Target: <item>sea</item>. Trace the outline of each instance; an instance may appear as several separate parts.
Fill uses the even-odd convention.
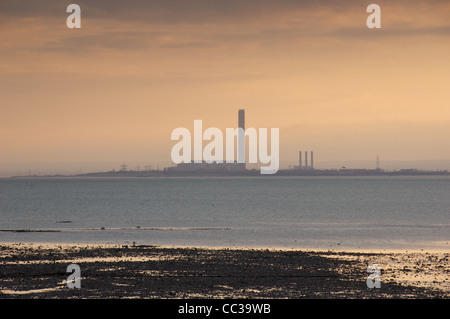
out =
[[[450,176],[392,176],[346,177],[342,176],[298,177],[256,176],[252,177],[178,177],[112,178],[74,177],[42,178],[0,178],[0,243],[52,243],[103,244],[208,247],[355,250],[450,250]]]

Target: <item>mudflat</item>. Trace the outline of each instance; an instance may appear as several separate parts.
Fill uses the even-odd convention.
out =
[[[209,248],[114,245],[102,245],[32,244],[15,243],[0,245],[0,298],[55,298],[59,299],[76,298],[150,298],[154,299],[225,298],[324,298],[328,299],[341,298],[450,298],[450,253],[435,251],[404,252],[386,251],[381,252],[329,251],[264,249]],[[66,271],[69,264],[78,264],[81,272],[81,288],[68,289],[66,280],[72,274]],[[380,270],[380,288],[368,288],[367,279],[371,274],[367,272],[368,265],[377,264]]]

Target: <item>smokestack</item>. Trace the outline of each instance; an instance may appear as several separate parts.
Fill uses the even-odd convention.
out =
[[[308,165],[308,154],[306,150],[305,152],[305,167],[309,166]]]
[[[311,151],[311,169],[313,169],[314,163],[313,164],[314,159],[313,158],[313,151]]]
[[[240,163],[244,163],[245,166],[245,110],[243,109],[239,109],[238,114],[238,126],[239,130],[238,135],[238,157],[237,162]]]
[[[244,109],[240,109],[238,112],[238,127],[243,129],[245,132],[245,111]]]
[[[299,167],[301,170],[302,164],[302,151],[299,151]]]

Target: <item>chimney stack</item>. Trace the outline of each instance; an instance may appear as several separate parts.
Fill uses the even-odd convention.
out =
[[[238,135],[238,147],[237,151],[238,155],[237,158],[237,162],[243,164],[245,169],[245,116],[245,110],[243,109],[239,109],[238,114],[238,126],[239,130]]]
[[[244,109],[240,109],[238,112],[238,127],[243,129],[245,132],[245,111]]]
[[[299,169],[303,168],[302,167],[302,151],[299,151]]]

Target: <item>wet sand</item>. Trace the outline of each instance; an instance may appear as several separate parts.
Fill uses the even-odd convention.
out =
[[[171,247],[150,246],[26,244],[0,244],[0,298],[150,298],[179,299],[200,298],[282,298],[296,299],[303,298],[450,298],[450,254],[446,252],[393,252],[371,252],[249,249]],[[66,283],[67,277],[71,274],[66,272],[67,266],[75,263],[81,267],[81,289],[69,289]],[[366,282],[368,275],[367,266],[376,263],[381,270],[380,288],[368,288]]]

